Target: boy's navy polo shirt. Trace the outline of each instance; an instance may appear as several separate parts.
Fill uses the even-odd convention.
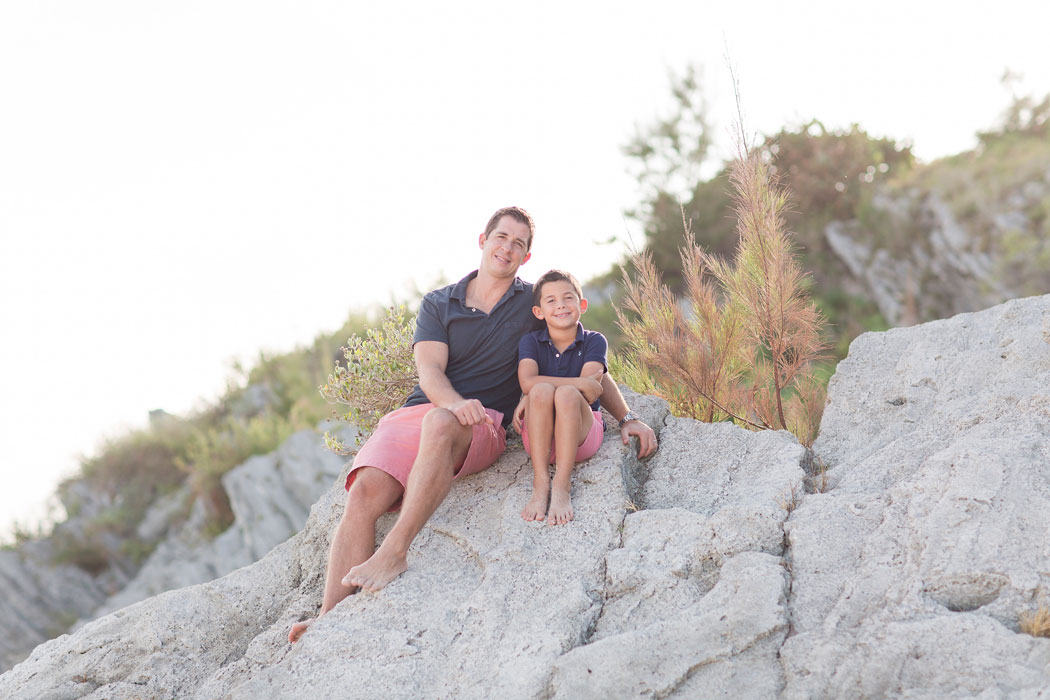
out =
[[[458,282],[428,293],[421,302],[412,344],[422,341],[438,341],[448,345],[448,361],[445,372],[453,388],[466,399],[477,399],[486,407],[504,413],[504,425],[509,424],[521,393],[517,377],[517,350],[520,337],[544,324],[532,314],[533,298],[533,285],[517,278],[489,314],[465,305],[467,284],[478,275],[476,270]],[[418,384],[403,405],[409,406],[430,402]]]
[[[540,376],[559,377],[559,378],[580,377],[584,365],[590,361],[601,362],[607,371],[606,361],[608,346],[606,338],[599,332],[586,330],[578,322],[576,338],[573,344],[563,352],[558,351],[551,339],[546,325],[540,330],[529,333],[521,338],[518,348],[518,359],[532,359],[537,362]],[[600,399],[591,404],[592,410],[599,411]]]

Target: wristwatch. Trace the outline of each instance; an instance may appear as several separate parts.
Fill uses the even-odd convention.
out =
[[[619,427],[623,427],[627,422],[634,420],[640,420],[639,416],[629,410],[619,421]]]

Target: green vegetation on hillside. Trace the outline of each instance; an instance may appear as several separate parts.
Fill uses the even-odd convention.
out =
[[[207,515],[207,531],[216,535],[232,523],[233,515],[220,479],[228,471],[254,455],[272,452],[295,430],[314,427],[333,410],[317,390],[341,356],[340,348],[351,335],[362,334],[374,323],[374,313],[352,313],[339,331],[318,335],[310,345],[282,354],[261,353],[250,369],[237,365],[225,391],[217,401],[185,417],[161,413],[152,418],[149,426],[107,441],[94,456],[82,460],[80,473],[60,484],[58,494],[70,518],[79,520],[78,528],[57,526],[52,535],[56,561],[73,564],[95,574],[112,565],[135,565],[151,552],[156,543],[140,540],[135,531],[150,505],[185,484],[190,487],[191,499],[201,500]],[[187,501],[180,510],[183,516],[188,515],[192,500]]]

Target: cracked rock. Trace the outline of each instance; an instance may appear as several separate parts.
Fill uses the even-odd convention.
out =
[[[1032,697],[1050,686],[1050,641],[1017,633],[1019,614],[1047,600],[1050,583],[1050,346],[1041,332],[1050,324],[1050,296],[1015,301],[978,313],[857,338],[830,384],[830,399],[814,451],[826,461],[834,490],[807,497],[787,522],[793,573],[791,612],[796,631],[783,648],[787,698],[881,697]]]

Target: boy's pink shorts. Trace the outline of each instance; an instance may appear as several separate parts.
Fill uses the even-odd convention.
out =
[[[579,445],[574,459],[577,463],[588,459],[594,455],[601,446],[604,434],[604,428],[602,415],[600,411],[593,411],[594,420],[588,433],[583,442]],[[529,451],[529,441],[527,425],[522,425],[522,439],[525,450]],[[555,442],[552,438],[551,450],[548,460],[550,464],[555,464],[556,450]]]
[[[356,476],[357,470],[366,466],[377,468],[395,478],[404,488],[419,450],[422,422],[424,415],[434,408],[433,404],[427,403],[396,409],[383,417],[372,434],[358,452],[346,480],[345,487],[348,492]],[[463,463],[457,466],[456,478],[479,472],[491,466],[506,448],[506,432],[501,425],[503,414],[491,409],[484,409],[493,420],[493,425],[485,424],[473,426],[473,435],[468,452]],[[388,511],[392,512],[399,510],[401,503],[400,498]]]

